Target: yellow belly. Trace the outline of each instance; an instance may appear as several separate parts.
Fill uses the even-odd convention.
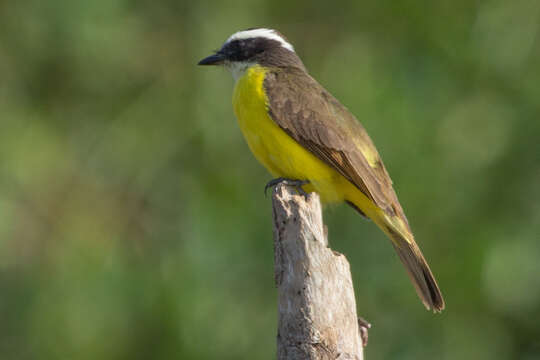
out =
[[[253,154],[270,172],[273,176],[310,181],[309,185],[303,186],[306,192],[314,191],[318,192],[323,202],[335,202],[347,200],[352,202],[367,214],[375,210],[376,206],[351,183],[335,170],[322,161],[299,144],[279,127],[270,117],[267,112],[268,102],[263,86],[266,69],[257,65],[248,69],[244,75],[236,83],[233,98],[233,106],[242,132]]]

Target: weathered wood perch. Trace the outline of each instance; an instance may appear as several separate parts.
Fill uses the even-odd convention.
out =
[[[297,194],[294,188],[279,184],[274,190],[272,195],[274,227],[275,280],[278,291],[278,321],[277,356],[278,360],[295,360],[346,359],[363,360],[362,340],[356,312],[356,305],[349,265],[344,255],[338,253],[329,249],[322,219],[321,206],[318,195],[312,192],[307,198]]]

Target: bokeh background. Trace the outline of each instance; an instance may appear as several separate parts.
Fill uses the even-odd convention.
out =
[[[276,27],[290,39],[311,73],[362,121],[380,150],[417,237],[446,297],[447,309],[438,316],[425,311],[384,234],[345,205],[330,207],[324,212],[332,247],[346,254],[351,264],[360,314],[373,323],[366,359],[540,359],[540,2],[535,0],[439,1],[416,0],[376,1],[259,1],[29,0],[0,2],[0,359],[275,359],[276,316],[270,199],[263,197],[263,185],[271,178],[250,154],[236,124],[231,105],[233,80],[225,70],[194,65],[237,30],[255,26]]]

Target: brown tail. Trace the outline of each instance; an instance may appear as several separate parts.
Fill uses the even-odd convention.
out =
[[[419,248],[414,242],[410,244],[402,242],[398,245],[393,242],[393,245],[400,259],[404,265],[412,282],[416,289],[417,293],[428,310],[432,310],[435,312],[439,312],[443,310],[445,306],[444,300],[437,283],[432,273]]]
[[[391,237],[393,245],[401,261],[404,265],[418,295],[428,310],[432,310],[435,312],[441,312],[445,307],[445,303],[438,285],[420,249],[414,240],[412,234],[408,240],[400,233],[394,230],[389,226],[385,224],[384,231]]]

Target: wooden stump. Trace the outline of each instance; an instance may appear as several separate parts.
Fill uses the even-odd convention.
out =
[[[312,193],[305,197],[297,194],[294,188],[280,184],[274,189],[272,198],[273,202],[275,265],[275,280],[278,291],[278,316],[277,356],[278,360],[321,359],[363,359],[362,341],[356,311],[356,305],[349,265],[344,255],[338,253],[329,249],[322,219],[321,205],[317,193]]]

